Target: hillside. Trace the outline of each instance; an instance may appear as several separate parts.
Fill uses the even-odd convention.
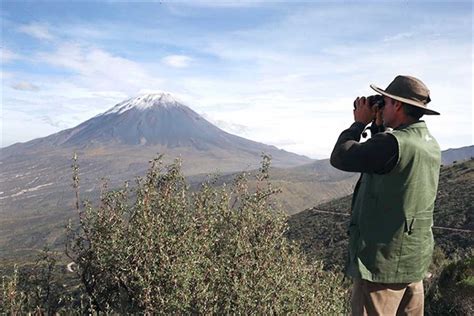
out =
[[[281,189],[281,192],[275,198],[280,205],[282,210],[289,215],[294,214],[318,204],[344,196],[351,193],[357,180],[357,174],[340,171],[331,166],[328,159],[323,159],[307,164],[290,168],[286,168],[270,167],[269,180],[274,187]],[[231,173],[218,176],[214,181],[214,185],[231,184],[240,173]],[[192,186],[197,187],[208,178],[208,175],[191,176],[189,180]],[[258,170],[252,170],[245,172],[250,175],[255,175]],[[255,181],[249,180],[251,189],[255,187]]]
[[[474,159],[465,162],[443,167],[441,171],[437,199],[435,203],[434,220],[434,234],[436,243],[446,255],[451,256],[457,253],[465,253],[474,247],[474,242],[470,231],[474,231],[474,211],[472,197],[474,193]],[[300,241],[303,249],[310,257],[323,259],[328,267],[341,267],[344,263],[348,239],[347,231],[352,194],[330,202],[322,204],[289,217],[289,229],[288,236],[292,239]]]

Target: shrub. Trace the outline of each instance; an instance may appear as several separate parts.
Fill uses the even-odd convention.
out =
[[[159,157],[153,160],[145,177],[137,180],[135,190],[126,185],[120,190],[104,190],[98,208],[86,202],[80,210],[80,229],[69,228],[67,253],[77,265],[76,270],[95,309],[99,311],[126,313],[259,314],[340,314],[345,312],[345,292],[340,285],[340,278],[335,274],[323,271],[321,262],[308,263],[296,244],[285,239],[286,217],[273,202],[273,197],[278,191],[268,183],[269,157],[264,156],[260,172],[257,176],[258,185],[254,191],[249,189],[246,175],[242,174],[229,186],[216,187],[210,179],[196,192],[191,192],[181,171],[180,160],[164,168]],[[78,188],[78,170],[75,164],[75,187]]]
[[[457,258],[445,266],[430,288],[426,296],[426,315],[472,315],[474,312],[474,257],[472,252],[464,258]]]
[[[27,299],[25,294],[18,290],[19,276],[18,272],[18,268],[15,266],[14,270],[11,276],[2,276],[1,290],[0,295],[0,313],[5,314],[11,314],[13,315],[22,313]]]
[[[74,312],[81,313],[89,311],[87,298],[83,296],[78,280],[71,279],[69,275],[65,275],[65,266],[57,262],[59,258],[58,254],[52,252],[46,247],[38,256],[36,262],[23,265],[22,267],[15,266],[11,272],[3,271],[0,293],[0,314],[19,315],[32,313],[40,315],[46,314],[51,315],[58,313],[69,313]]]

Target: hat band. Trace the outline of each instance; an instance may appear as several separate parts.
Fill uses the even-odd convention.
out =
[[[397,91],[393,91],[386,90],[385,92],[392,95],[401,97],[407,99],[413,100],[414,101],[421,102],[424,104],[428,104],[431,100],[429,94],[428,96],[414,93],[413,94],[412,92],[410,96],[406,96],[401,93]]]

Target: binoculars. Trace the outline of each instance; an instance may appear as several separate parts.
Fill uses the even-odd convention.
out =
[[[379,108],[383,108],[385,104],[384,99],[382,95],[372,95],[367,97],[368,102],[370,107],[376,106]],[[353,106],[354,106],[354,110],[356,107],[355,100]]]

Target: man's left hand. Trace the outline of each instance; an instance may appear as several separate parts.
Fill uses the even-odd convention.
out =
[[[364,97],[357,97],[355,101],[354,102],[355,106],[354,113],[354,118],[355,122],[360,122],[365,124],[366,125],[373,121],[373,120],[375,116],[375,109],[372,109],[369,105],[368,99]]]

